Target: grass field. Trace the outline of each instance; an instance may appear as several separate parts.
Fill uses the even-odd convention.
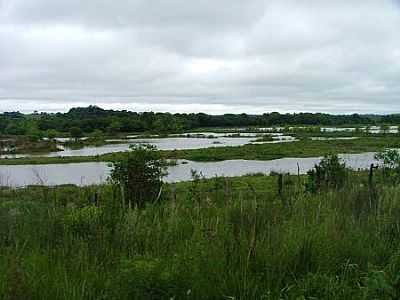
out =
[[[123,209],[119,190],[107,185],[82,188],[67,186],[54,188],[36,187],[14,190],[0,189],[0,299],[398,299],[400,295],[399,283],[400,261],[400,188],[377,176],[373,192],[366,173],[350,173],[344,188],[340,190],[325,190],[314,194],[304,192],[305,177],[284,176],[282,191],[278,193],[277,176],[251,176],[235,178],[218,178],[165,186],[162,200],[141,210]]]

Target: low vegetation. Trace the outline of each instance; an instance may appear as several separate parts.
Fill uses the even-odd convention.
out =
[[[389,153],[383,153],[381,157],[385,164],[381,169],[371,168],[370,172],[350,172],[335,155],[328,155],[314,171],[321,175],[295,176],[280,174],[273,176],[255,175],[237,178],[217,178],[206,180],[194,172],[192,182],[165,185],[156,203],[151,196],[139,205],[126,206],[126,193],[121,190],[121,180],[102,186],[80,187],[30,187],[23,189],[0,189],[0,288],[0,299],[398,299],[400,295],[399,281],[400,263],[400,203],[399,172],[400,160]],[[152,154],[141,152],[131,160],[158,161]],[[140,164],[144,169],[138,174],[145,174],[152,164]],[[131,161],[126,168],[139,170]],[[124,173],[116,172],[116,178],[126,178]],[[161,173],[155,172],[150,178],[158,179]]]
[[[37,154],[46,153],[53,151],[54,152],[59,150],[56,143],[50,140],[39,140],[33,136],[20,136],[16,137],[6,137],[0,140],[0,155],[8,154],[9,155],[21,153]]]

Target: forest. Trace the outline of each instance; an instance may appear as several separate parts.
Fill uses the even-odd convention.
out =
[[[141,133],[146,132],[166,133],[179,132],[200,128],[221,127],[247,127],[301,125],[327,126],[362,125],[376,125],[388,123],[400,123],[400,115],[385,115],[387,116],[353,114],[349,115],[335,115],[320,113],[303,113],[283,114],[276,112],[266,113],[258,115],[239,114],[210,115],[203,113],[177,114],[165,113],[121,111],[113,110],[105,110],[97,106],[71,108],[67,113],[55,113],[35,112],[31,114],[23,114],[19,112],[5,112],[0,115],[0,135],[17,135],[44,136],[53,137],[57,135],[70,132],[72,128],[85,134],[95,133],[100,135],[104,133],[110,134],[117,133],[137,132]]]

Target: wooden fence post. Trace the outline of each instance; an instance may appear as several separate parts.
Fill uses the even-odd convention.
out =
[[[279,174],[278,177],[278,193],[281,197],[283,190],[283,174]]]

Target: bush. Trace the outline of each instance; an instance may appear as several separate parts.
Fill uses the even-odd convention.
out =
[[[392,182],[398,182],[400,178],[400,155],[399,151],[395,150],[386,150],[381,152],[380,152],[375,155],[375,159],[381,162],[383,170],[384,177],[386,180],[390,180]]]
[[[162,179],[166,174],[166,161],[162,158],[160,153],[154,146],[148,145],[132,145],[130,151],[117,160],[113,162],[113,168],[111,172],[110,178],[113,183],[121,187],[123,196],[127,205],[131,207],[143,207],[146,202],[153,202],[159,199],[161,193]]]
[[[307,173],[308,177],[308,181],[306,184],[306,190],[312,192],[316,192],[322,189],[333,189],[337,190],[343,187],[346,181],[347,174],[347,170],[346,166],[337,155],[333,154],[324,157],[318,165],[315,165],[314,169]]]

